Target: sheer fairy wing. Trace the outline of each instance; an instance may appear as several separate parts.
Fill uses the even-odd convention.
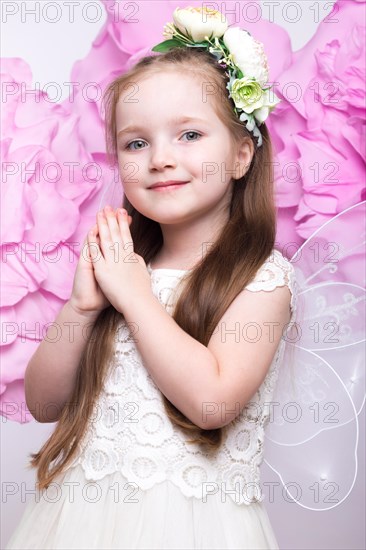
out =
[[[298,292],[293,320],[285,335],[285,350],[279,369],[270,418],[265,431],[265,448],[264,461],[278,476],[289,499],[306,508],[320,511],[335,507],[344,501],[353,488],[357,473],[357,452],[359,437],[359,415],[365,403],[365,290],[364,286],[365,266],[365,201],[349,208],[333,218],[316,231],[290,260],[295,270]]]
[[[102,194],[101,194],[98,206],[98,211],[103,209],[107,205],[108,205],[115,209],[122,207],[123,201],[123,192],[121,184],[118,178],[114,177],[104,189]]]

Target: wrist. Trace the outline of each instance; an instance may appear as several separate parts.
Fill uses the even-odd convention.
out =
[[[118,312],[124,316],[133,312],[136,308],[139,308],[139,304],[144,303],[146,299],[143,294],[135,294],[131,293],[121,301],[120,297],[116,302],[114,306]]]
[[[116,308],[125,318],[127,317],[131,319],[135,316],[142,312],[147,311],[151,304],[158,304],[162,307],[159,301],[150,288],[145,292],[141,292],[141,291],[137,294],[130,294],[121,304],[120,300]]]
[[[79,308],[71,299],[67,301],[65,305],[66,305],[77,315],[91,321],[96,320],[99,315],[101,310],[84,310],[80,308]]]

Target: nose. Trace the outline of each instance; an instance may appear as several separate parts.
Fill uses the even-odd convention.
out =
[[[173,146],[166,141],[161,141],[160,143],[156,143],[151,147],[150,166],[150,170],[161,170],[167,167],[176,167],[177,163],[175,155],[173,151]]]

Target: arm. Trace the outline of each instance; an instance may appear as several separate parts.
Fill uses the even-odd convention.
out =
[[[136,298],[123,312],[127,322],[135,323],[138,329],[134,337],[136,345],[151,376],[162,393],[189,419],[203,429],[212,429],[224,426],[236,417],[255,393],[265,377],[279,345],[284,327],[290,320],[290,290],[286,287],[276,287],[272,292],[253,292],[245,289],[239,294],[226,311],[212,335],[207,347],[186,333],[172,318],[152,293]],[[248,323],[257,325],[258,334],[250,330]]]
[[[134,324],[138,328],[132,337],[142,357],[145,367],[162,393],[188,418],[196,424],[200,426],[201,406],[202,396],[211,394],[218,381],[219,374],[217,361],[210,350],[183,330],[168,313],[151,291],[135,297],[123,311],[126,322]]]
[[[89,337],[91,330],[99,313],[81,313],[68,301],[64,305],[53,324],[48,327],[46,335],[31,358],[27,366],[25,374],[25,393],[27,407],[38,422],[55,422],[59,417],[65,404],[70,397],[74,388],[76,375],[82,353]]]

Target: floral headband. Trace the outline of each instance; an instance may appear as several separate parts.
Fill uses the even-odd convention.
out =
[[[163,34],[168,39],[153,47],[151,51],[164,52],[178,46],[206,48],[226,70],[229,81],[226,87],[235,104],[234,111],[241,121],[246,121],[246,127],[258,139],[257,146],[262,146],[262,136],[259,130],[258,126],[264,122],[270,113],[281,100],[273,94],[273,100],[270,99],[269,92],[272,86],[268,86],[268,67],[267,60],[262,43],[255,40],[249,32],[238,27],[228,27],[228,23],[223,14],[216,10],[205,7],[188,7],[183,9],[175,8],[173,15],[174,23],[166,23]]]

